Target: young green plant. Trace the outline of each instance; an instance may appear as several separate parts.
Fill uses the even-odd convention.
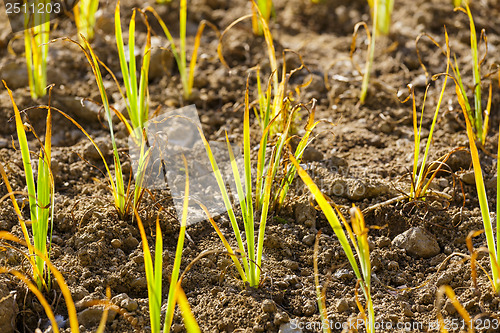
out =
[[[135,21],[137,9],[134,9],[132,15],[129,25],[128,53],[126,53],[123,38],[120,14],[120,1],[117,1],[115,12],[115,34],[120,63],[121,70],[125,87],[126,96],[123,96],[126,102],[126,106],[131,123],[134,130],[138,128],[142,132],[148,119],[149,111],[149,105],[148,78],[151,55],[151,34],[149,25],[146,19],[147,31],[146,45],[143,52],[140,78],[138,84],[135,48]]]
[[[463,148],[458,148],[454,149],[447,154],[428,164],[430,149],[441,105],[449,76],[450,60],[450,51],[448,41],[448,35],[445,29],[446,51],[442,51],[446,55],[447,63],[446,72],[434,75],[431,80],[436,81],[439,77],[444,76],[443,85],[434,112],[434,114],[424,150],[421,152],[421,140],[423,119],[427,94],[430,85],[427,85],[424,96],[419,120],[416,104],[415,94],[412,86],[408,84],[409,96],[400,102],[405,103],[411,98],[412,100],[412,112],[414,139],[414,148],[413,165],[411,175],[411,186],[409,192],[386,201],[367,208],[363,211],[364,214],[381,206],[404,200],[425,200],[428,194],[430,185],[438,173],[443,167],[448,159],[453,153]],[[433,191],[434,194],[447,200],[451,200],[451,196],[442,192]],[[441,49],[440,45],[431,38],[431,41]],[[417,36],[417,44],[420,39],[423,35]],[[422,157],[420,164],[420,169],[419,164],[420,157]],[[422,65],[427,74],[427,69]]]
[[[130,202],[128,198],[128,193],[129,187],[125,193],[125,189],[122,169],[115,138],[111,111],[100,68],[101,63],[90,44],[82,34],[80,36],[84,44],[83,46],[75,41],[69,39],[65,39],[80,46],[86,57],[90,65],[97,83],[99,90],[103,106],[107,120],[110,133],[113,150],[113,158],[115,170],[115,175],[114,180],[107,162],[93,141],[93,145],[97,148],[104,163],[108,175],[114,201],[114,204],[120,217],[123,217],[127,215]],[[128,124],[121,113],[120,114],[116,109],[115,112],[124,123]]]
[[[148,78],[151,55],[151,30],[145,14],[141,11],[144,17],[147,30],[146,44],[143,52],[140,78],[138,84],[135,48],[135,21],[137,9],[134,9],[132,15],[129,25],[128,55],[126,54],[121,25],[120,6],[120,1],[117,1],[115,12],[115,34],[120,61],[120,65],[125,87],[125,94],[123,97],[126,102],[126,106],[133,130],[131,134],[136,145],[141,148],[138,162],[139,166],[135,176],[136,183],[134,189],[134,206],[138,206],[142,192],[142,183],[144,176],[143,171],[147,162],[147,152],[143,149],[147,142],[146,131],[146,125],[149,118],[149,101]]]
[[[54,182],[50,168],[51,158],[51,137],[52,132],[51,111],[50,106],[47,112],[45,141],[38,155],[38,166],[36,184],[26,133],[27,131],[31,131],[35,136],[38,139],[31,125],[25,125],[22,120],[20,112],[15,102],[11,91],[3,80],[5,88],[6,87],[14,109],[18,141],[21,152],[28,194],[29,206],[34,249],[43,254],[44,256],[49,257],[50,253],[50,244],[51,234],[49,234],[49,225],[52,231],[54,207]],[[45,261],[41,257],[37,255],[34,260],[33,275],[39,289],[43,286],[50,288],[50,276],[45,274]],[[26,230],[25,223],[14,199],[13,203],[16,209],[27,244],[32,254],[31,242]],[[3,179],[7,183],[6,175],[2,172]],[[49,239],[49,246],[46,244]]]
[[[253,29],[255,35],[263,35],[264,31],[262,24],[260,21],[259,16],[263,18],[267,25],[270,19],[273,9],[273,4],[272,0],[257,0],[257,7],[254,6],[252,7],[253,11],[252,23]],[[258,8],[258,11],[255,9]]]
[[[480,68],[481,64],[484,60],[479,61],[478,48],[479,44],[478,43],[474,21],[469,7],[466,3],[465,10],[461,7],[455,8],[455,11],[462,11],[468,16],[470,24],[470,39],[472,62],[473,82],[474,108],[472,108],[467,97],[465,86],[464,86],[457,62],[455,57],[455,63],[452,69],[454,73],[454,77],[458,85],[460,92],[463,97],[464,105],[467,111],[467,115],[473,127],[475,138],[483,144],[485,143],[488,130],[489,117],[491,106],[492,90],[490,85],[489,95],[487,107],[484,111],[484,116],[481,101],[481,95],[482,89]],[[483,38],[486,45],[486,39],[483,28],[479,41]]]
[[[356,207],[352,207],[350,210],[352,229],[347,222],[336,206],[332,207],[308,174],[301,168],[294,156],[290,154],[289,157],[292,163],[297,169],[298,174],[313,195],[326,217],[338,239],[358,280],[365,298],[368,315],[368,319],[366,327],[367,332],[374,333],[375,318],[372,298],[371,297],[371,270],[368,239],[368,229],[365,225],[364,219],[360,210]],[[363,317],[365,318],[365,310],[358,304]],[[356,260],[356,255],[359,261],[359,266]],[[352,247],[354,247],[355,253],[353,251]],[[344,232],[343,225],[346,229]],[[349,242],[350,238],[352,245]]]
[[[375,54],[376,38],[380,35],[387,35],[389,32],[391,20],[391,16],[394,3],[394,0],[367,0],[371,9],[372,25],[372,31],[371,35],[365,22],[362,22],[355,25],[353,36],[353,40],[351,46],[351,58],[355,48],[355,42],[359,27],[363,26],[365,28],[369,45],[365,65],[360,96],[360,103],[364,105],[368,89],[369,80],[371,73]]]
[[[164,324],[163,332],[168,333],[172,324],[176,302],[179,304],[187,331],[195,333],[201,332],[193,316],[185,295],[180,285],[181,281],[179,278],[180,267],[187,223],[187,216],[189,200],[189,176],[187,170],[187,162],[183,154],[186,177],[181,224],[169,289],[166,314]],[[149,304],[151,327],[152,333],[159,333],[161,329],[162,282],[163,261],[162,257],[163,253],[163,240],[158,216],[156,222],[156,237],[154,263],[149,248],[146,233],[140,217],[136,210],[134,209],[135,216],[137,221],[142,240],[149,299]]]
[[[201,37],[205,27],[207,25],[213,29],[218,34],[217,28],[212,24],[206,21],[202,21],[199,25],[195,38],[193,50],[188,68],[187,63],[186,40],[187,10],[187,0],[180,0],[180,16],[179,21],[180,41],[179,50],[176,46],[173,38],[168,28],[157,12],[151,7],[147,7],[145,11],[151,12],[157,19],[165,35],[170,43],[171,50],[177,64],[183,88],[183,98],[188,101],[191,96],[193,86],[199,46],[201,41]]]
[[[245,96],[245,107],[243,129],[244,142],[243,147],[244,160],[243,167],[243,180],[240,174],[237,162],[227,136],[226,139],[233,177],[237,192],[238,200],[241,209],[247,248],[245,249],[234,209],[231,203],[222,174],[209,144],[200,128],[200,135],[203,141],[227,211],[237,242],[242,262],[241,266],[236,256],[232,256],[235,265],[243,281],[248,282],[253,287],[258,287],[260,280],[264,238],[267,219],[269,211],[276,200],[280,199],[284,196],[283,192],[277,192],[275,188],[275,179],[282,162],[282,157],[287,148],[289,130],[293,117],[289,117],[282,135],[277,136],[272,152],[269,157],[265,155],[266,146],[264,142],[271,127],[277,116],[269,122],[262,135],[258,154],[259,158],[257,165],[257,175],[262,175],[263,179],[256,178],[254,186],[252,179],[251,149],[250,136],[250,114],[248,84],[247,80],[247,88]],[[301,147],[307,144],[309,135],[316,123],[310,121],[306,136]],[[255,239],[255,224],[257,219],[260,219],[257,241]],[[230,254],[235,253],[229,247],[224,237],[220,238]],[[296,151],[296,158],[301,159],[303,150],[299,147]],[[287,177],[294,172],[294,168],[286,167]],[[265,159],[264,163],[260,160],[261,156]],[[255,186],[255,205],[253,190]],[[288,186],[281,189],[286,192]],[[298,107],[291,112],[296,112]],[[261,214],[258,218],[257,212]]]
[[[475,142],[475,138],[473,128],[468,116],[464,98],[458,84],[455,85],[459,103],[460,104],[465,118],[474,174],[479,203],[480,207],[490,260],[493,289],[498,293],[500,292],[500,219],[496,218],[496,237],[492,224],[485,186],[482,173],[478,150]],[[497,207],[496,214],[500,217],[500,181],[497,181]],[[500,137],[499,139],[499,146],[497,158],[497,177],[500,177]]]
[[[99,5],[99,0],[80,0],[78,4],[74,8],[74,13],[75,21],[78,31],[78,33],[84,35],[88,41],[93,40],[95,31],[94,31],[96,20],[95,16]]]
[[[391,17],[394,5],[394,0],[368,0],[369,5],[372,10],[373,17],[375,20],[375,6],[378,6],[377,11],[377,23],[373,25],[375,25],[377,34],[384,35],[388,35],[389,33],[391,22]]]
[[[51,4],[51,0],[34,0],[33,4],[36,9],[32,14],[30,9],[26,9],[24,15],[24,33],[25,53],[28,75],[31,98],[36,99],[46,95],[47,77],[47,62],[49,46],[50,20],[50,12],[46,10],[39,11],[38,8],[47,8]],[[24,0],[24,4],[29,8],[27,0]]]

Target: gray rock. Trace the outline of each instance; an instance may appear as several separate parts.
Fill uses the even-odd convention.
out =
[[[294,322],[291,322],[280,325],[278,333],[302,333],[302,329],[299,328],[296,321],[292,321]]]
[[[408,254],[419,257],[425,258],[429,258],[434,256],[440,253],[440,248],[437,241],[434,236],[430,234],[421,227],[414,227],[395,237],[392,242],[392,245],[406,250]]]

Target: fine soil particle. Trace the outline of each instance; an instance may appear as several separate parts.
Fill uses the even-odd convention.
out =
[[[464,13],[454,13],[450,0],[420,0],[395,3],[390,36],[379,38],[366,104],[357,103],[362,79],[357,69],[364,63],[367,38],[360,32],[352,63],[349,59],[352,32],[357,21],[370,21],[367,1],[324,0],[317,4],[304,0],[277,0],[271,25],[277,56],[288,48],[298,53],[309,70],[298,71],[290,80],[290,90],[313,78],[294,103],[317,100],[316,119],[324,120],[315,128],[315,137],[305,155],[303,167],[346,216],[352,203],[363,209],[409,192],[414,148],[411,102],[400,104],[409,82],[415,87],[417,109],[421,109],[426,84],[430,82],[422,128],[422,146],[426,143],[444,77],[432,81],[421,68],[414,39],[424,31],[443,46],[445,25],[466,85],[472,86],[469,23]],[[427,161],[433,161],[462,146],[447,161],[448,167],[434,178],[431,189],[448,194],[453,199],[429,198],[424,201],[403,200],[379,207],[364,216],[369,230],[373,301],[376,319],[384,331],[437,332],[437,288],[449,284],[470,315],[478,320],[477,332],[498,332],[500,301],[483,271],[478,270],[477,287],[473,282],[466,240],[468,233],[483,228],[473,176],[466,132],[451,80],[449,79]],[[202,332],[320,332],[313,268],[314,241],[320,231],[318,264],[320,284],[326,287],[326,308],[332,332],[342,332],[342,324],[361,318],[357,300],[364,304],[354,273],[332,229],[299,177],[294,180],[282,209],[272,211],[267,222],[261,285],[256,289],[242,284],[229,256],[214,252],[195,262],[181,283]],[[59,114],[54,112],[52,168],[56,188],[51,260],[63,275],[76,303],[81,332],[95,332],[103,310],[88,303],[106,298],[106,286],[111,288],[112,302],[123,310],[109,314],[107,328],[110,332],[150,332],[147,284],[141,238],[134,218],[117,216],[100,156],[80,130]],[[207,139],[223,141],[226,130],[232,143],[242,144],[245,84],[250,69],[259,63],[263,75],[270,75],[269,62],[263,38],[253,36],[250,22],[242,23],[225,34],[223,52],[230,69],[223,66],[215,55],[219,39],[209,28],[201,40],[192,99],[182,100],[182,85],[172,56],[158,47],[152,55],[154,62],[150,79],[150,110],[172,110],[184,105],[195,104]],[[100,101],[99,92],[84,54],[71,43],[59,41],[50,44],[49,83],[55,83],[50,103],[75,119],[96,141],[109,164],[113,160],[109,134],[101,108],[87,100]],[[0,332],[34,332],[36,328],[46,329],[50,326],[41,304],[25,285],[8,275],[0,284]],[[157,214],[163,234],[163,303],[166,301],[179,230],[175,210],[167,192],[160,190],[144,196],[141,213],[149,244],[154,244],[155,224]],[[20,109],[48,103],[48,97],[33,101],[29,96],[22,41],[13,35],[0,33],[0,77],[7,82]],[[188,53],[193,42],[198,23],[204,18],[223,30],[234,20],[252,12],[246,0],[197,0],[188,3]],[[0,89],[0,157],[14,191],[26,191],[20,151],[12,148],[12,137],[17,145],[12,105],[5,89]],[[477,28],[487,30],[488,51],[482,74],[500,62],[499,8],[495,1],[482,1],[471,4]],[[497,151],[500,96],[496,76],[490,76],[493,87],[489,137],[480,156],[489,199],[496,197],[496,162],[491,153]],[[94,47],[99,57],[116,74],[120,67],[115,45],[113,19],[115,2],[101,2]],[[182,260],[181,271],[205,250],[223,250],[222,243],[207,220],[188,227]],[[417,46],[429,75],[445,72],[447,64],[439,49],[423,37]],[[23,236],[10,200],[0,202],[0,229]],[[69,332],[67,309],[55,282],[52,291],[44,293],[60,323]],[[7,246],[0,254],[0,266],[30,272],[23,255]],[[114,118],[115,132],[122,156],[127,183],[131,168],[127,158],[127,129]],[[157,9],[177,37],[178,5],[177,0]],[[124,113],[125,105],[110,75],[103,76],[111,104]],[[30,109],[23,115],[37,133],[44,133],[44,111]],[[154,1],[122,0],[122,21],[129,20],[133,7],[157,6]],[[50,37],[76,37],[76,30],[70,20],[63,20]],[[451,302],[443,299],[442,313],[447,320],[465,324]],[[227,215],[217,221],[232,246],[236,244]],[[302,63],[296,54],[286,53],[287,69],[297,68]],[[300,136],[308,115],[303,108],[293,130]],[[186,331],[179,310],[175,310],[173,332]],[[158,26],[154,25],[156,46],[169,46]],[[146,31],[139,19],[137,46],[144,45]],[[489,272],[489,257],[481,253],[476,261]],[[486,246],[484,234],[472,239],[475,249]],[[252,125],[252,145],[258,146],[258,124]],[[251,98],[255,99],[256,81],[253,75],[249,78]],[[0,197],[8,193],[4,182],[0,183]],[[1,21],[0,31],[5,31],[8,21]],[[30,144],[34,152],[37,142],[33,137]],[[8,51],[8,44],[18,55]]]

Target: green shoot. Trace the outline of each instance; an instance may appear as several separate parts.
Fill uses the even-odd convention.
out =
[[[200,135],[203,141],[223,199],[237,242],[239,251],[241,255],[242,266],[234,255],[233,260],[243,281],[248,282],[250,286],[257,287],[260,283],[260,279],[264,237],[268,213],[275,201],[280,202],[284,197],[288,188],[286,181],[293,179],[294,167],[287,166],[283,169],[287,171],[286,180],[282,184],[281,192],[273,192],[275,179],[279,168],[282,164],[282,157],[288,142],[288,135],[293,117],[289,117],[286,126],[283,131],[283,135],[277,136],[271,156],[266,156],[265,150],[267,145],[262,143],[267,139],[269,130],[278,116],[270,120],[262,135],[258,154],[259,158],[257,165],[257,176],[254,186],[252,178],[250,135],[250,114],[248,84],[247,80],[247,88],[245,96],[245,108],[243,129],[244,145],[243,149],[244,157],[244,173],[242,178],[239,171],[237,162],[227,136],[226,140],[235,184],[242,214],[247,246],[245,249],[236,217],[222,175],[208,142],[200,129]],[[316,124],[313,120],[313,111],[307,129],[308,134],[297,149],[296,158],[301,159],[303,148],[308,142],[307,137]],[[258,237],[255,241],[255,227],[257,216],[256,212],[260,212],[260,219]],[[229,253],[235,252],[228,249],[229,245],[223,236],[217,232]],[[255,206],[253,200],[255,187]],[[298,109],[294,107],[292,114]]]
[[[95,17],[99,4],[99,0],[80,0],[77,6],[74,7],[74,12],[75,22],[79,33],[85,36],[88,41],[92,40],[94,36],[94,29],[96,21]]]
[[[273,5],[272,0],[257,0],[257,7],[260,12],[262,16],[261,17],[265,20],[266,24],[268,23],[271,16],[271,14],[273,10]],[[255,7],[251,7],[253,8],[253,13],[252,22],[253,30],[255,35],[262,35],[264,31],[262,24],[259,19],[259,14],[255,9]]]
[[[11,91],[7,86],[3,81],[13,105],[15,117],[18,140],[22,156],[29,199],[29,206],[34,248],[45,256],[49,256],[47,242],[49,227],[49,220],[51,227],[53,220],[54,204],[53,200],[54,196],[54,183],[50,169],[51,153],[51,141],[52,133],[51,110],[49,106],[46,121],[46,128],[45,143],[38,156],[38,175],[35,187],[35,181],[27,138],[26,131],[31,131],[36,135],[30,125],[24,125],[22,121],[20,112],[15,102]],[[44,278],[45,262],[41,257],[37,256],[35,258],[36,268],[32,267],[35,280],[39,289],[43,286],[50,287],[50,278],[47,274],[47,282]],[[27,243],[31,243],[28,236]],[[21,214],[18,218],[22,219]]]
[[[89,43],[83,35],[80,35],[84,43],[85,47],[72,40],[68,40],[80,46],[86,57],[91,67],[97,83],[100,93],[106,117],[108,122],[113,150],[113,155],[115,170],[115,179],[114,181],[107,163],[104,157],[100,154],[105,165],[109,178],[115,206],[120,217],[127,215],[128,210],[127,193],[125,193],[125,189],[121,165],[118,153],[118,149],[116,143],[114,134],[111,110],[104,85],[100,68],[100,62]]]
[[[367,37],[369,44],[363,77],[360,98],[360,103],[364,105],[368,89],[369,79],[371,74],[375,51],[376,41],[376,37],[379,35],[388,35],[390,28],[392,9],[393,11],[394,0],[368,0],[371,9],[372,17],[372,34],[366,29]],[[362,24],[366,28],[366,24],[362,22],[357,24],[354,29],[353,38],[353,42],[351,48],[351,56],[354,50],[354,44],[358,29]]]
[[[491,103],[491,88],[487,108],[484,113],[484,121],[481,100],[481,81],[480,66],[483,60],[479,61],[478,48],[478,43],[474,21],[468,4],[466,4],[464,9],[460,7],[454,9],[457,11],[462,11],[468,16],[470,24],[470,38],[473,74],[474,106],[473,110],[466,95],[466,91],[460,73],[456,59],[455,60],[455,65],[452,67],[455,79],[459,85],[461,95],[465,97],[464,101],[468,116],[473,126],[475,137],[478,140],[484,145],[488,130],[488,126]],[[483,30],[481,35],[486,43],[486,38]]]
[[[171,50],[177,64],[181,79],[183,90],[183,98],[188,101],[191,95],[194,82],[194,77],[196,66],[198,51],[200,44],[202,34],[206,25],[210,27],[218,34],[217,28],[212,24],[206,21],[202,21],[199,26],[195,38],[194,46],[188,68],[187,63],[186,40],[187,8],[187,0],[180,0],[180,18],[179,22],[180,40],[179,50],[176,46],[173,38],[169,30],[164,22],[152,7],[147,7],[146,10],[152,13],[158,21],[165,35],[170,43]]]
[[[426,166],[434,131],[447,83],[450,64],[450,52],[447,32],[445,29],[446,56],[447,62],[446,72],[444,74],[444,81],[436,106],[426,145],[423,154],[420,168],[418,171],[418,163],[420,156],[420,148],[423,117],[427,93],[429,86],[427,86],[424,96],[420,118],[420,123],[417,119],[417,112],[415,98],[413,88],[409,85],[410,95],[408,98],[412,98],[412,110],[414,138],[414,154],[412,174],[412,182],[409,197],[414,200],[424,198],[431,183],[442,164],[449,156],[449,154],[441,160],[436,162],[439,166],[437,170],[434,170],[433,174],[427,179],[430,174],[430,168]],[[440,74],[431,77],[434,81],[442,75]],[[417,37],[417,43],[421,36]]]
[[[377,16],[377,23],[373,22],[376,27],[377,31],[376,29],[377,34],[384,35],[388,35],[389,33],[391,21],[391,17],[394,5],[394,0],[368,0],[369,5],[373,12],[373,17],[375,21],[375,10],[376,2],[378,2]]]
[[[318,257],[319,247],[319,241],[321,233],[321,230],[317,233],[314,245],[313,263],[314,273],[315,288],[316,292],[317,302],[321,320],[321,323],[327,322],[328,318],[326,306],[326,285],[322,290],[319,283]],[[331,333],[330,325],[323,325],[323,333]]]
[[[347,222],[336,206],[332,207],[308,174],[300,167],[294,156],[290,154],[289,158],[296,168],[299,175],[314,196],[318,204],[325,215],[333,230],[336,235],[361,286],[366,302],[366,306],[368,313],[368,322],[366,326],[367,332],[374,333],[374,328],[375,320],[373,304],[371,296],[371,269],[369,253],[368,236],[368,229],[366,228],[363,216],[360,210],[356,206],[350,209],[352,229]],[[355,251],[355,254],[349,242],[349,238]],[[364,309],[360,307],[363,317],[364,317]],[[346,231],[344,231],[343,226],[345,227]],[[356,260],[357,256],[359,263]]]
[[[486,237],[490,260],[492,277],[492,281],[493,287],[496,293],[500,292],[500,219],[497,219],[496,224],[496,231],[497,233],[495,241],[495,234],[490,217],[490,212],[479,157],[474,135],[473,128],[468,116],[463,95],[462,95],[458,84],[456,84],[456,90],[459,103],[460,104],[465,118],[471,154],[476,186],[483,222],[484,229]],[[497,181],[497,217],[500,213],[500,181]],[[497,177],[500,177],[500,150],[499,148],[497,160]]]
[[[151,328],[152,333],[159,333],[161,330],[161,316],[162,294],[163,240],[158,216],[156,222],[156,233],[155,252],[154,263],[149,248],[146,233],[141,219],[136,209],[134,210],[142,240],[148,291]],[[185,295],[180,286],[179,274],[183,247],[187,223],[187,215],[189,199],[189,176],[187,170],[187,162],[183,154],[183,159],[186,173],[185,192],[183,203],[183,211],[181,220],[181,224],[172,274],[171,278],[163,332],[169,332],[171,327],[176,303],[179,303],[186,327],[188,332],[200,332],[199,328],[193,316]]]
[[[360,103],[364,104],[366,98],[368,87],[369,79],[371,72],[373,62],[374,58],[375,48],[375,44],[378,26],[379,14],[378,15],[379,8],[379,4],[380,0],[373,0],[372,9],[372,33],[370,38],[370,31],[366,30],[369,43],[369,48],[367,54],[367,59],[365,65],[364,73],[362,82],[362,86],[360,96]],[[355,28],[355,34],[357,31],[357,24]]]
[[[130,120],[134,129],[144,129],[146,121],[148,120],[149,106],[148,77],[151,54],[151,36],[149,24],[147,24],[147,34],[146,45],[143,51],[140,81],[138,86],[136,70],[135,41],[135,23],[136,9],[134,9],[129,26],[128,58],[125,53],[125,49],[123,40],[120,15],[120,1],[117,1],[115,12],[115,33],[120,62],[121,69],[126,90],[126,105]]]
[[[50,29],[50,13],[47,11],[37,12],[30,14],[28,10],[24,15],[24,32],[25,52],[31,98],[36,99],[46,95],[47,77],[47,64],[49,35]],[[35,9],[40,7],[47,8],[46,5],[52,3],[48,0],[34,0]],[[25,5],[28,5],[27,0],[24,0]]]

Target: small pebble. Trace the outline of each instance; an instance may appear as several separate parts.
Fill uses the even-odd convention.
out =
[[[267,313],[274,313],[276,310],[276,306],[275,302],[269,299],[265,299],[262,304],[262,310]]]
[[[122,241],[118,239],[114,239],[111,241],[111,245],[115,248],[120,248],[122,244]]]
[[[316,311],[316,303],[312,302],[308,302],[304,305],[303,310],[303,314],[306,316],[312,316]]]
[[[304,236],[302,240],[303,243],[307,245],[312,246],[314,244],[315,240],[315,235],[313,234],[309,234],[305,236]]]
[[[336,311],[340,313],[342,313],[348,310],[349,308],[349,306],[346,300],[345,299],[341,299],[337,302],[336,307]]]
[[[389,246],[391,243],[391,241],[389,237],[385,236],[381,236],[377,241],[378,246],[381,248]]]

